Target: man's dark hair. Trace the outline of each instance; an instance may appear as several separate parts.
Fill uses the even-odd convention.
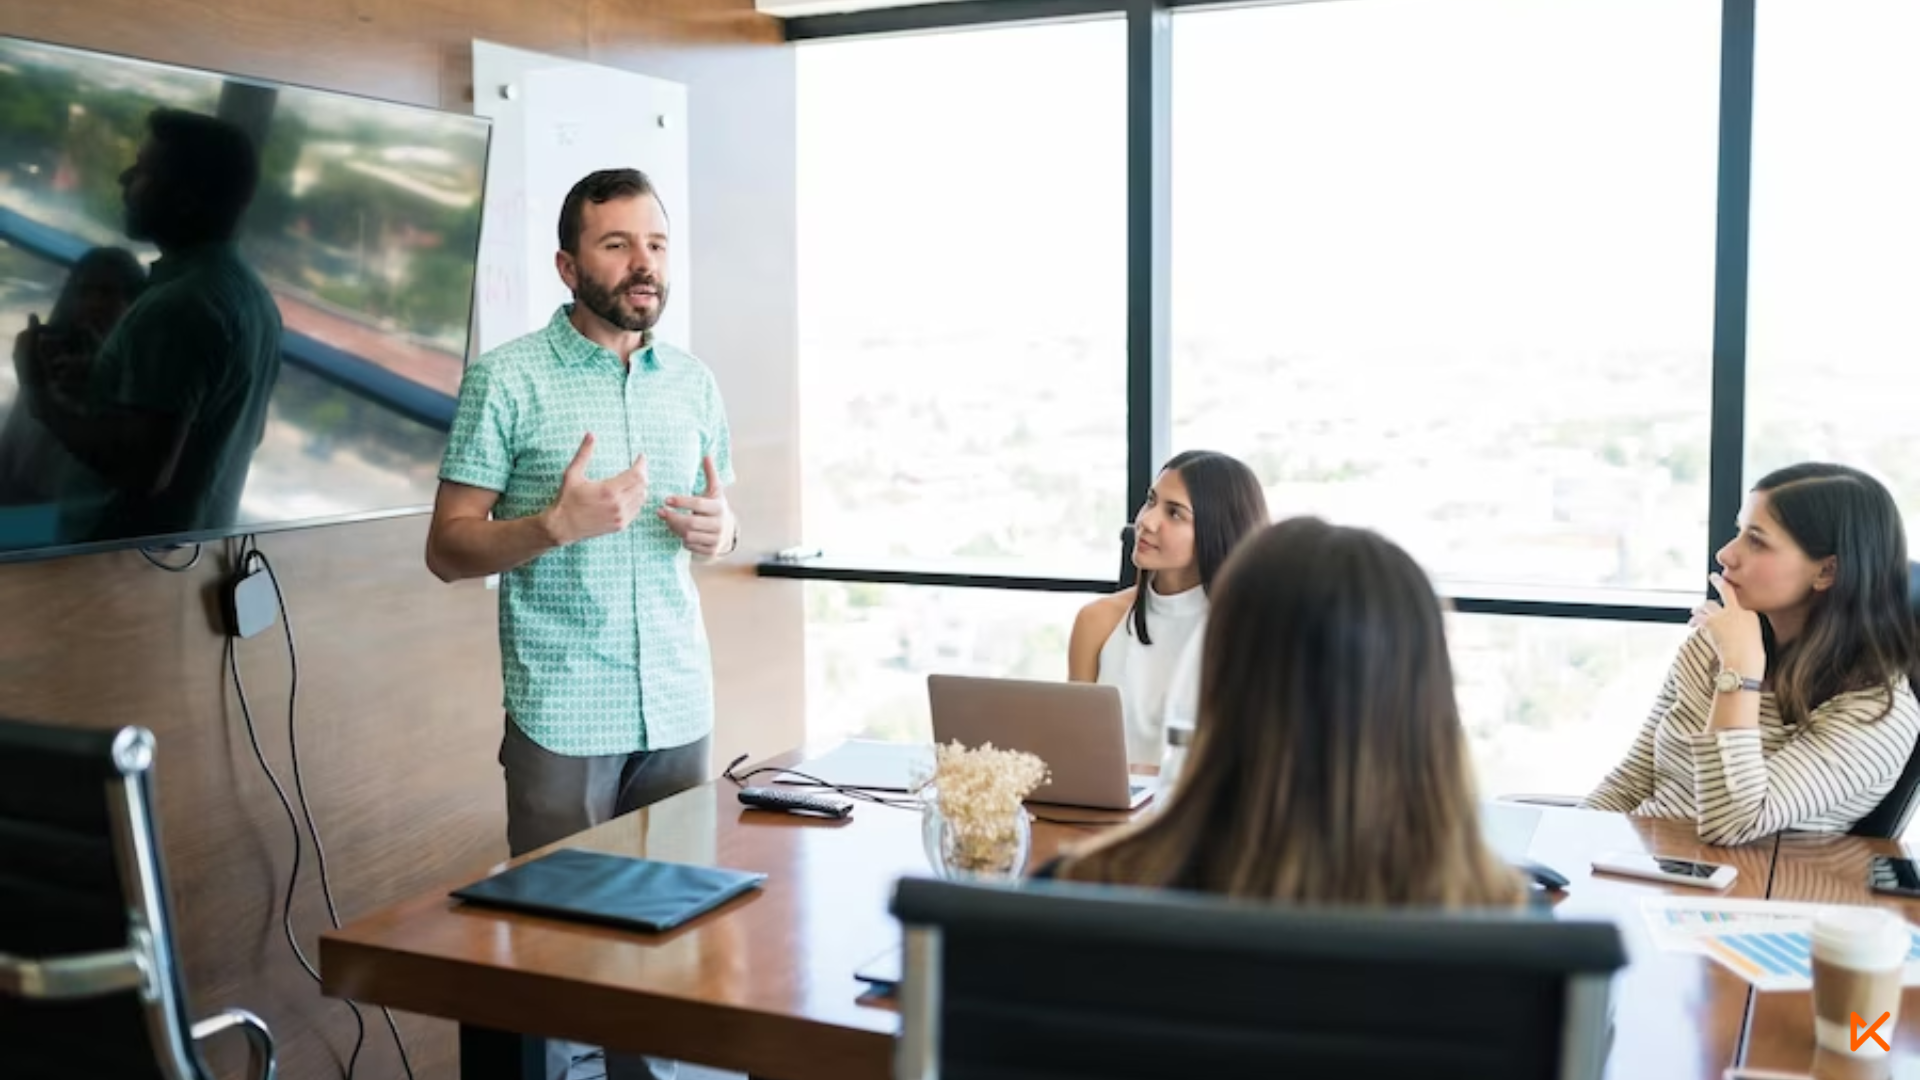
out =
[[[659,203],[658,194],[649,178],[640,170],[628,168],[601,170],[589,174],[574,185],[563,202],[558,225],[559,247],[570,254],[577,254],[581,237],[584,205],[588,202],[598,205],[617,199],[651,196]]]
[[[168,179],[171,191],[193,195],[193,208],[182,217],[196,237],[231,239],[254,195],[259,181],[258,150],[242,128],[216,117],[169,108],[159,108],[150,113],[146,125],[161,154],[159,168]]]

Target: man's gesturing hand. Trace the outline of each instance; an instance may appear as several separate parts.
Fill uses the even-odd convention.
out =
[[[563,473],[560,491],[554,502],[543,514],[548,532],[556,545],[562,547],[587,539],[621,531],[636,519],[647,498],[648,482],[645,454],[640,455],[629,469],[605,480],[598,481],[587,479],[586,472],[594,448],[594,436],[588,432],[575,456]]]
[[[705,480],[705,496],[674,496],[667,498],[658,513],[667,526],[682,540],[683,545],[693,554],[710,557],[729,552],[734,543],[735,521],[718,478],[713,458],[704,457],[702,464]]]

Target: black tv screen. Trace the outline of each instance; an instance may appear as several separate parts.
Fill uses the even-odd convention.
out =
[[[151,546],[418,511],[430,505],[469,343],[489,128],[483,119],[0,36],[0,337],[13,362],[0,366],[0,560],[124,546]]]

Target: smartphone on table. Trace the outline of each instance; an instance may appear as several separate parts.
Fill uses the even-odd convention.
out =
[[[1592,865],[1595,871],[1635,877],[1661,882],[1717,890],[1727,888],[1737,878],[1737,869],[1729,865],[1641,853],[1606,853],[1595,858]]]
[[[1869,884],[1874,892],[1912,899],[1920,899],[1920,860],[1901,857],[1877,856],[1872,859],[1869,865]]]

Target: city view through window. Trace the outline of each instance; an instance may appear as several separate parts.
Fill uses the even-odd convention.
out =
[[[1276,516],[1310,513],[1379,530],[1408,548],[1449,593],[1488,588],[1661,591],[1682,605],[1704,593],[1708,539],[1731,535],[1733,521],[1707,521],[1716,212],[1720,5],[1712,0],[1595,0],[1547,5],[1498,0],[1360,0],[1177,13],[1173,39],[1173,448],[1224,450],[1255,468]],[[985,560],[1012,572],[1109,578],[1138,493],[1126,493],[1125,24],[1112,20],[814,44],[799,53],[804,537],[838,559]],[[1888,1],[1847,10],[1786,1],[1768,6],[1757,65],[1747,475],[1810,457],[1842,460],[1881,475],[1909,513],[1920,509],[1920,456],[1906,418],[1920,378],[1898,300],[1920,288],[1904,240],[1920,240],[1920,214],[1901,195],[1920,174],[1916,141],[1871,133],[1909,129],[1920,78],[1899,56],[1920,42],[1920,15]],[[1675,625],[1453,614],[1448,624],[1462,708],[1485,789],[1584,792],[1625,750],[1686,630]],[[927,737],[925,675],[933,671],[1063,679],[1067,635],[1084,595],[810,582],[807,589],[810,736]]]

